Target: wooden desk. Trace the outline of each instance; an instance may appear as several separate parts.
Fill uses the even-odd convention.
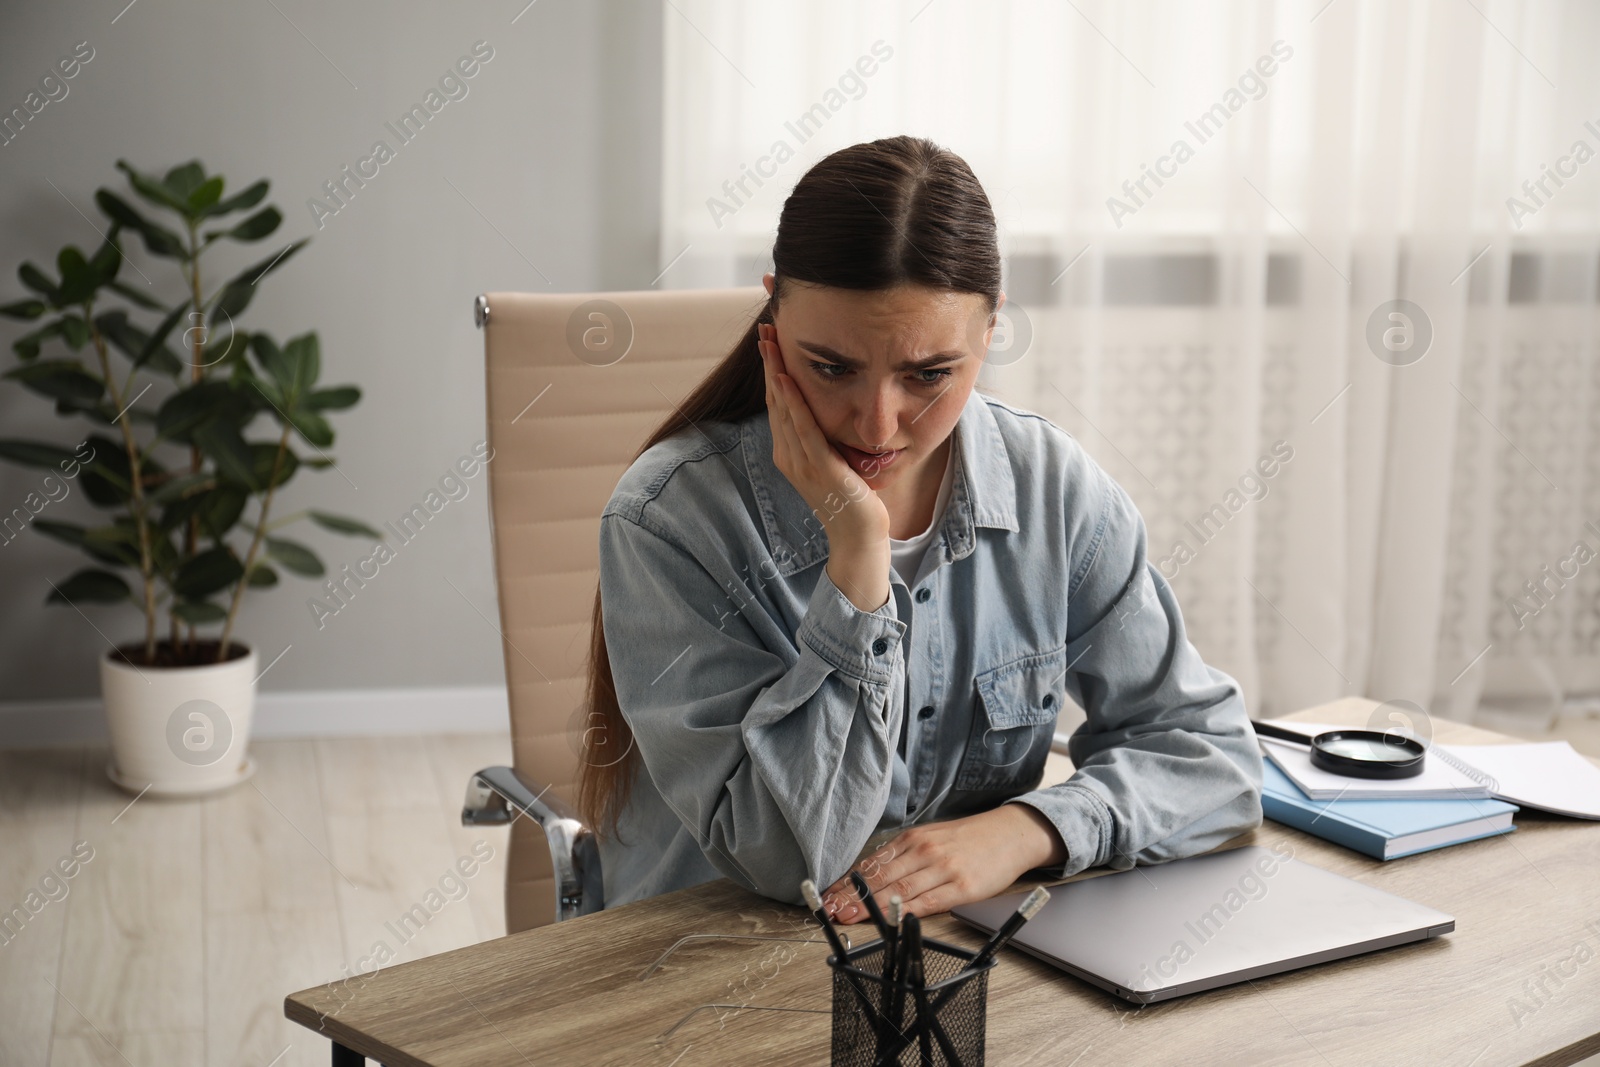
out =
[[[1514,833],[1383,863],[1269,821],[1223,847],[1290,841],[1298,858],[1453,914],[1457,930],[1439,938],[1137,1008],[1016,951],[1004,952],[989,985],[987,1062],[994,1065],[1305,1064],[1326,1067],[1370,1067],[1375,1064],[1529,1065],[1560,1067],[1600,1052],[1600,825],[1522,809]],[[826,943],[805,930],[803,909],[778,904],[720,881],[385,969],[342,986],[319,986],[286,997],[285,1014],[345,1047],[394,1067],[526,1067],[535,1064],[695,1067],[708,1064],[826,1064],[829,1055],[830,991]],[[682,945],[645,981],[639,974],[684,934],[712,932],[808,937],[816,943],[698,940]],[[1364,727],[1374,702],[1350,699],[1300,713],[1295,718]],[[983,938],[946,914],[926,921],[927,935],[975,947]],[[1435,720],[1435,740],[1464,743],[1514,741],[1488,731]],[[695,1008],[718,1003],[778,1006],[805,1012]],[[874,937],[869,924],[847,927],[859,942]]]

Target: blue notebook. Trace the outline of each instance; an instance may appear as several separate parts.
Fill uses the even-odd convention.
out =
[[[1263,759],[1263,812],[1266,817],[1383,861],[1515,830],[1511,815],[1519,806],[1495,799],[1446,800],[1386,799],[1355,799],[1320,801],[1309,799],[1270,759]]]

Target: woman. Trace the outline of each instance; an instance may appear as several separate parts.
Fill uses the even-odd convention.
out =
[[[865,917],[845,877],[875,835],[890,838],[860,866],[880,904],[897,892],[911,912],[923,916],[996,894],[1033,868],[1059,880],[1091,866],[1156,863],[1208,850],[1260,823],[1261,761],[1236,682],[1205,664],[1187,639],[1173,593],[1147,557],[1143,522],[1129,498],[1068,435],[1047,420],[973,391],[1004,298],[993,210],[962,159],[921,138],[895,137],[836,151],[802,176],[781,211],[765,308],[732,352],[653,435],[619,483],[603,513],[585,753],[579,805],[599,833],[607,907],[727,876],[763,895],[798,904],[802,879],[815,879],[839,922]],[[1076,771],[1067,782],[1038,789],[1058,713],[1068,695],[1088,713],[1069,745]]]

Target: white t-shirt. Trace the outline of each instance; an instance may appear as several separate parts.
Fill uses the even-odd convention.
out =
[[[901,540],[891,538],[891,565],[908,587],[912,586],[927,549],[934,538],[946,508],[953,480],[955,442],[951,442],[951,447],[947,454],[947,461],[933,511],[933,516],[926,530],[909,539]]]

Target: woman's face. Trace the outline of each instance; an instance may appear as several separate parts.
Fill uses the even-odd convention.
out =
[[[921,466],[952,432],[977,378],[994,326],[981,295],[907,285],[881,291],[857,291],[786,281],[785,292],[774,319],[786,372],[797,384],[822,433],[873,490],[887,488]],[[762,278],[769,293],[774,289],[774,274]]]

